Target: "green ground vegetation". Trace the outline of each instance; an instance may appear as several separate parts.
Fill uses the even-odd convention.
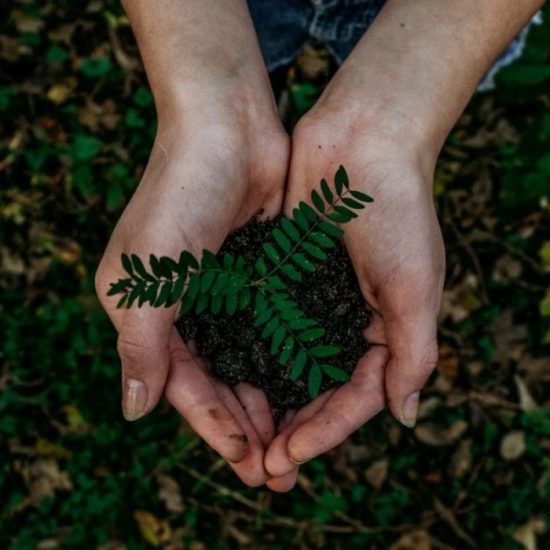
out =
[[[448,271],[441,321],[439,364],[425,392],[417,428],[407,431],[384,412],[337,449],[303,467],[295,491],[285,496],[245,488],[164,402],[150,416],[132,424],[122,421],[114,331],[93,293],[93,275],[108,238],[145,165],[154,134],[154,108],[129,27],[117,1],[95,0],[84,2],[26,0],[2,3],[0,39],[0,547],[15,550],[61,548],[139,549],[144,548],[314,548],[431,549],[474,548],[510,550],[530,548],[530,536],[541,541],[548,523],[550,423],[548,403],[550,324],[550,294],[545,285],[550,268],[550,241],[543,225],[548,222],[550,167],[550,21],[532,31],[524,57],[498,75],[496,91],[477,95],[450,135],[436,172],[435,198],[447,245]],[[330,67],[321,51],[309,50],[291,70],[282,101],[289,122],[295,119],[319,93]]]

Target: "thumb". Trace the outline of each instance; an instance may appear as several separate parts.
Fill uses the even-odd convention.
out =
[[[162,395],[169,370],[169,337],[174,315],[174,308],[152,308],[148,306],[128,308],[117,308],[116,304],[120,296],[109,296],[107,292],[111,281],[116,281],[122,275],[115,269],[111,269],[111,263],[104,259],[97,270],[95,282],[97,294],[100,302],[106,311],[118,332],[117,349],[121,360],[122,370],[122,402],[123,414],[127,420],[136,420],[152,410]]]
[[[125,418],[130,421],[136,420],[151,411],[155,406],[163,393],[169,369],[169,336],[174,313],[173,308],[161,310],[143,307],[138,309],[130,309],[125,311],[117,342],[117,350],[121,360],[122,370],[122,407]]]
[[[438,356],[436,316],[432,312],[425,311],[411,316],[385,320],[385,330],[390,356],[386,369],[385,386],[388,406],[394,417],[404,425],[411,428],[415,425],[418,413],[420,392],[437,364]]]

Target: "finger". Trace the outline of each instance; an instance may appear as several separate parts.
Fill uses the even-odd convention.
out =
[[[328,400],[334,392],[333,389],[322,394],[313,401],[298,411],[294,417],[287,423],[279,434],[274,439],[266,453],[265,462],[265,468],[269,475],[274,478],[285,476],[294,470],[297,466],[297,462],[292,462],[289,456],[287,447],[289,439],[295,430],[301,425],[306,422],[318,412]]]
[[[299,469],[296,465],[292,471],[285,475],[280,477],[270,478],[267,480],[266,484],[268,488],[275,492],[282,493],[290,491],[295,486],[297,479]]]
[[[117,347],[122,367],[122,402],[123,414],[127,420],[136,420],[151,411],[157,403],[163,393],[169,368],[169,341],[175,308],[153,308],[146,305],[140,308],[116,308],[120,295],[108,296],[108,290],[112,282],[124,276],[121,268],[106,253],[98,268],[95,279],[96,290],[98,297],[118,332]],[[111,264],[117,266],[114,270],[110,268]]]
[[[428,311],[425,311],[410,317],[397,317],[393,319],[388,319],[385,324],[387,340],[391,355],[386,372],[385,384],[388,406],[394,417],[407,427],[414,427],[417,418],[420,392],[437,364],[438,356],[436,316]]]
[[[199,435],[216,451],[226,460],[236,463],[244,459],[247,454],[249,446],[248,439],[243,428],[226,406],[218,394],[211,378],[198,362],[194,360],[177,333],[173,328],[174,334],[171,343],[171,360],[170,375],[166,388],[166,396],[169,401]]]
[[[290,436],[287,446],[289,459],[298,464],[305,462],[333,448],[343,442],[347,437],[384,408],[384,370],[388,357],[388,349],[384,346],[373,346],[360,360],[349,382],[338,388],[324,404],[313,416],[299,426]]]
[[[265,449],[270,444],[274,437],[275,429],[272,414],[266,397],[264,392],[247,384],[241,383],[236,386],[234,390],[246,414],[252,423]]]
[[[219,380],[214,380],[213,382],[217,392],[224,404],[243,429],[248,441],[248,449],[246,454],[242,460],[235,462],[229,461],[230,465],[240,479],[247,485],[251,487],[258,487],[262,485],[266,482],[268,477],[264,467],[264,446],[249,417],[242,407],[241,404],[232,390]]]
[[[148,307],[125,310],[119,330],[117,349],[121,360],[123,392],[122,400],[123,412],[126,419],[131,421],[136,420],[151,411],[157,403],[163,393],[169,369],[169,337],[171,330],[173,311],[165,309],[157,310]]]

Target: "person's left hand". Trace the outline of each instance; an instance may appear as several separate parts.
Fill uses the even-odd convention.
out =
[[[358,213],[359,217],[344,225],[344,242],[353,263],[363,295],[374,312],[365,336],[371,344],[369,351],[360,359],[350,381],[337,389],[326,392],[294,414],[290,414],[266,453],[265,466],[270,478],[266,484],[274,491],[289,491],[296,482],[298,465],[335,447],[387,405],[394,416],[406,426],[413,427],[416,418],[419,392],[437,363],[436,325],[444,276],[444,253],[441,235],[434,209],[431,186],[435,154],[415,149],[413,139],[395,139],[388,127],[401,124],[387,118],[362,120],[360,113],[348,113],[317,106],[298,123],[293,135],[291,162],[285,207],[287,216],[301,199],[309,203],[311,189],[317,189],[322,177],[331,182],[339,165],[343,165],[349,174],[351,187],[371,195],[375,200]]]

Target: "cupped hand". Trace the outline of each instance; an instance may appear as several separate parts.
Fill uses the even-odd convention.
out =
[[[298,464],[314,458],[339,444],[387,405],[394,416],[406,426],[412,427],[416,421],[419,393],[437,362],[436,324],[444,277],[444,252],[441,234],[433,206],[431,184],[435,156],[415,149],[412,143],[394,138],[387,132],[377,130],[377,125],[361,120],[361,114],[353,113],[346,117],[344,113],[319,107],[314,109],[297,125],[292,138],[292,157],[285,206],[287,214],[301,200],[309,201],[310,191],[317,188],[322,177],[331,182],[339,165],[343,165],[349,174],[351,187],[373,196],[374,202],[358,213],[359,217],[344,225],[344,242],[352,261],[364,297],[373,311],[373,317],[365,335],[371,346],[358,363],[350,381],[337,389],[326,392],[297,412],[278,433],[267,451],[265,465],[270,478],[267,483],[273,490],[286,491],[294,485]]]
[[[139,186],[116,226],[97,271],[96,288],[100,300],[118,331],[118,350],[122,364],[123,410],[127,420],[135,420],[151,411],[165,390],[168,399],[199,435],[228,461],[242,480],[249,485],[261,485],[267,478],[263,467],[264,449],[274,436],[273,420],[263,392],[245,385],[232,390],[211,376],[207,365],[192,349],[184,344],[173,325],[179,307],[153,308],[149,306],[115,309],[119,296],[107,297],[109,285],[124,276],[121,265],[121,253],[133,253],[147,259],[150,253],[177,258],[182,250],[188,250],[200,258],[204,248],[216,252],[230,232],[256,216],[275,216],[280,210],[288,161],[288,138],[274,112],[259,116],[252,121],[228,108],[203,107],[195,109],[190,104],[183,115],[161,122],[149,161]]]

